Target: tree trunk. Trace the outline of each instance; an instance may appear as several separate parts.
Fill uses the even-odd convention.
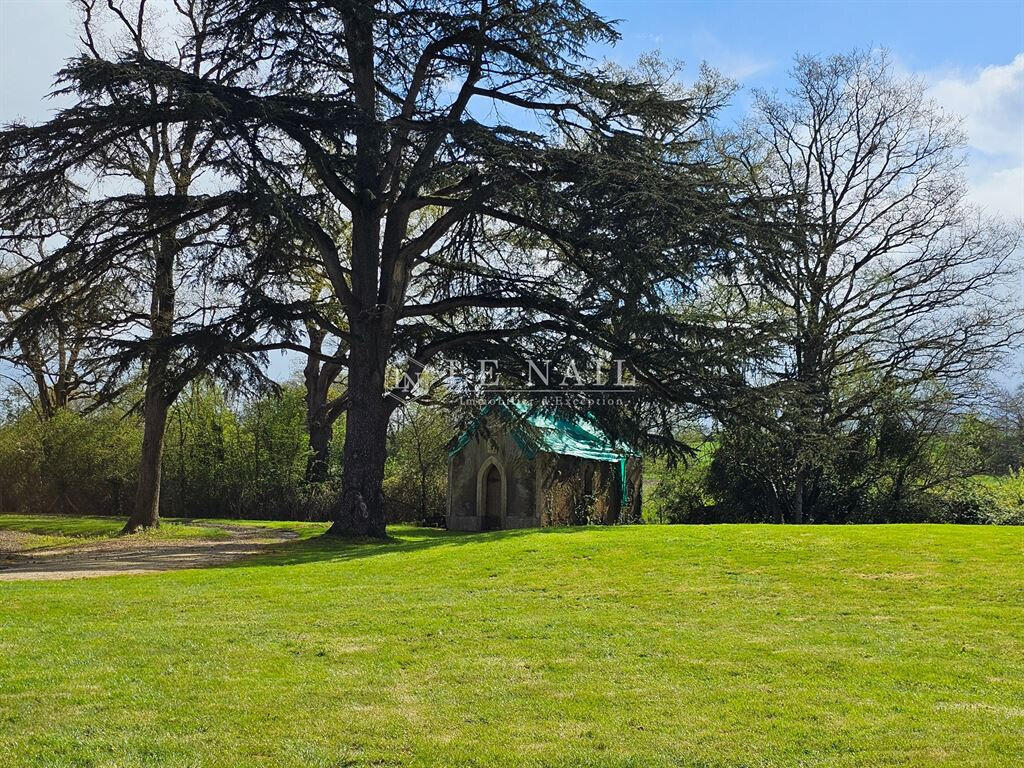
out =
[[[802,524],[804,521],[804,480],[803,471],[797,473],[795,484],[792,508],[792,524]]]
[[[308,458],[305,473],[305,481],[309,483],[319,483],[327,480],[328,470],[329,445],[332,435],[332,425],[326,420],[326,408],[327,392],[321,381],[321,361],[313,354],[309,354],[304,371],[304,380],[306,392],[306,422],[310,454]],[[307,330],[311,350],[315,353],[321,353],[325,333],[309,323]]]
[[[310,413],[307,422],[309,440],[310,454],[308,458],[305,473],[305,482],[310,483],[322,483],[328,479],[330,445],[333,434],[333,426],[326,421],[326,415],[322,409],[318,409],[315,413]]]
[[[340,536],[386,538],[383,494],[382,489],[386,456],[386,442],[387,426],[391,410],[384,396],[384,363],[373,342],[352,345],[349,372],[348,393],[350,404],[346,414],[346,425],[342,473],[342,500],[329,533]]]
[[[309,451],[304,478],[307,483],[322,483],[328,479],[329,469],[330,446],[333,438],[333,423],[343,410],[338,401],[330,401],[330,391],[344,367],[336,361],[323,362],[320,358],[326,333],[311,323],[306,325],[311,350],[303,371],[305,390],[306,417]],[[335,352],[336,357],[341,355],[341,344]]]
[[[132,533],[142,528],[157,527],[159,523],[160,488],[165,429],[169,407],[169,403],[160,386],[161,382],[148,382],[144,406],[144,433],[136,496],[132,514],[121,533]]]
[[[172,236],[164,233],[155,244],[154,277],[151,307],[151,340],[158,342],[150,356],[147,374],[143,413],[144,421],[144,434],[135,502],[132,513],[121,533],[130,534],[142,528],[159,526],[161,466],[167,417],[173,396],[169,394],[168,377],[171,353],[158,343],[170,336],[173,330],[175,294],[174,282],[175,244]]]

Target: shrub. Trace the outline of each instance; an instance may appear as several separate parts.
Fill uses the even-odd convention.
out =
[[[443,524],[447,494],[447,445],[455,429],[452,421],[445,412],[412,404],[397,412],[389,430],[388,443],[388,458],[385,469],[384,490],[386,509],[386,516],[389,522],[418,522],[439,525]]]
[[[1024,507],[994,492],[990,484],[978,478],[968,478],[963,480],[954,481],[896,504],[878,504],[854,518],[851,522],[884,523],[1002,524],[1024,524]]]
[[[110,408],[87,416],[71,411],[60,411],[49,421],[41,421],[30,411],[21,412],[0,426],[0,511],[24,513],[124,514],[131,503],[134,492],[136,465],[141,445],[141,430],[136,419],[126,415],[123,409]]]
[[[716,499],[709,487],[709,475],[715,450],[715,443],[705,442],[698,447],[693,456],[672,466],[663,464],[652,468],[653,482],[644,479],[650,489],[645,499],[645,518],[652,522],[669,523],[702,523],[731,522],[728,509],[716,503]]]

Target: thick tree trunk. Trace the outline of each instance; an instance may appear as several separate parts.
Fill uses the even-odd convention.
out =
[[[159,525],[160,490],[164,441],[166,422],[170,404],[157,383],[149,383],[147,389],[144,406],[144,433],[136,494],[133,511],[122,533],[132,533],[142,528],[151,528]]]
[[[350,404],[346,414],[346,425],[342,473],[342,500],[329,533],[340,536],[386,538],[383,491],[387,425],[391,410],[384,396],[384,363],[373,342],[366,344],[352,345],[349,372],[348,392]]]

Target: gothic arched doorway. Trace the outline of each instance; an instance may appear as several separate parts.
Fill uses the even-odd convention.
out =
[[[502,514],[503,478],[499,468],[492,463],[485,474],[483,494],[484,506],[480,529],[487,531],[501,529],[502,525],[501,520]]]

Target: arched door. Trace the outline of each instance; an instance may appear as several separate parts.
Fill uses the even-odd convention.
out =
[[[488,469],[485,479],[484,500],[484,506],[482,522],[482,530],[499,530],[501,525],[502,483],[502,477],[498,467],[492,464]]]

